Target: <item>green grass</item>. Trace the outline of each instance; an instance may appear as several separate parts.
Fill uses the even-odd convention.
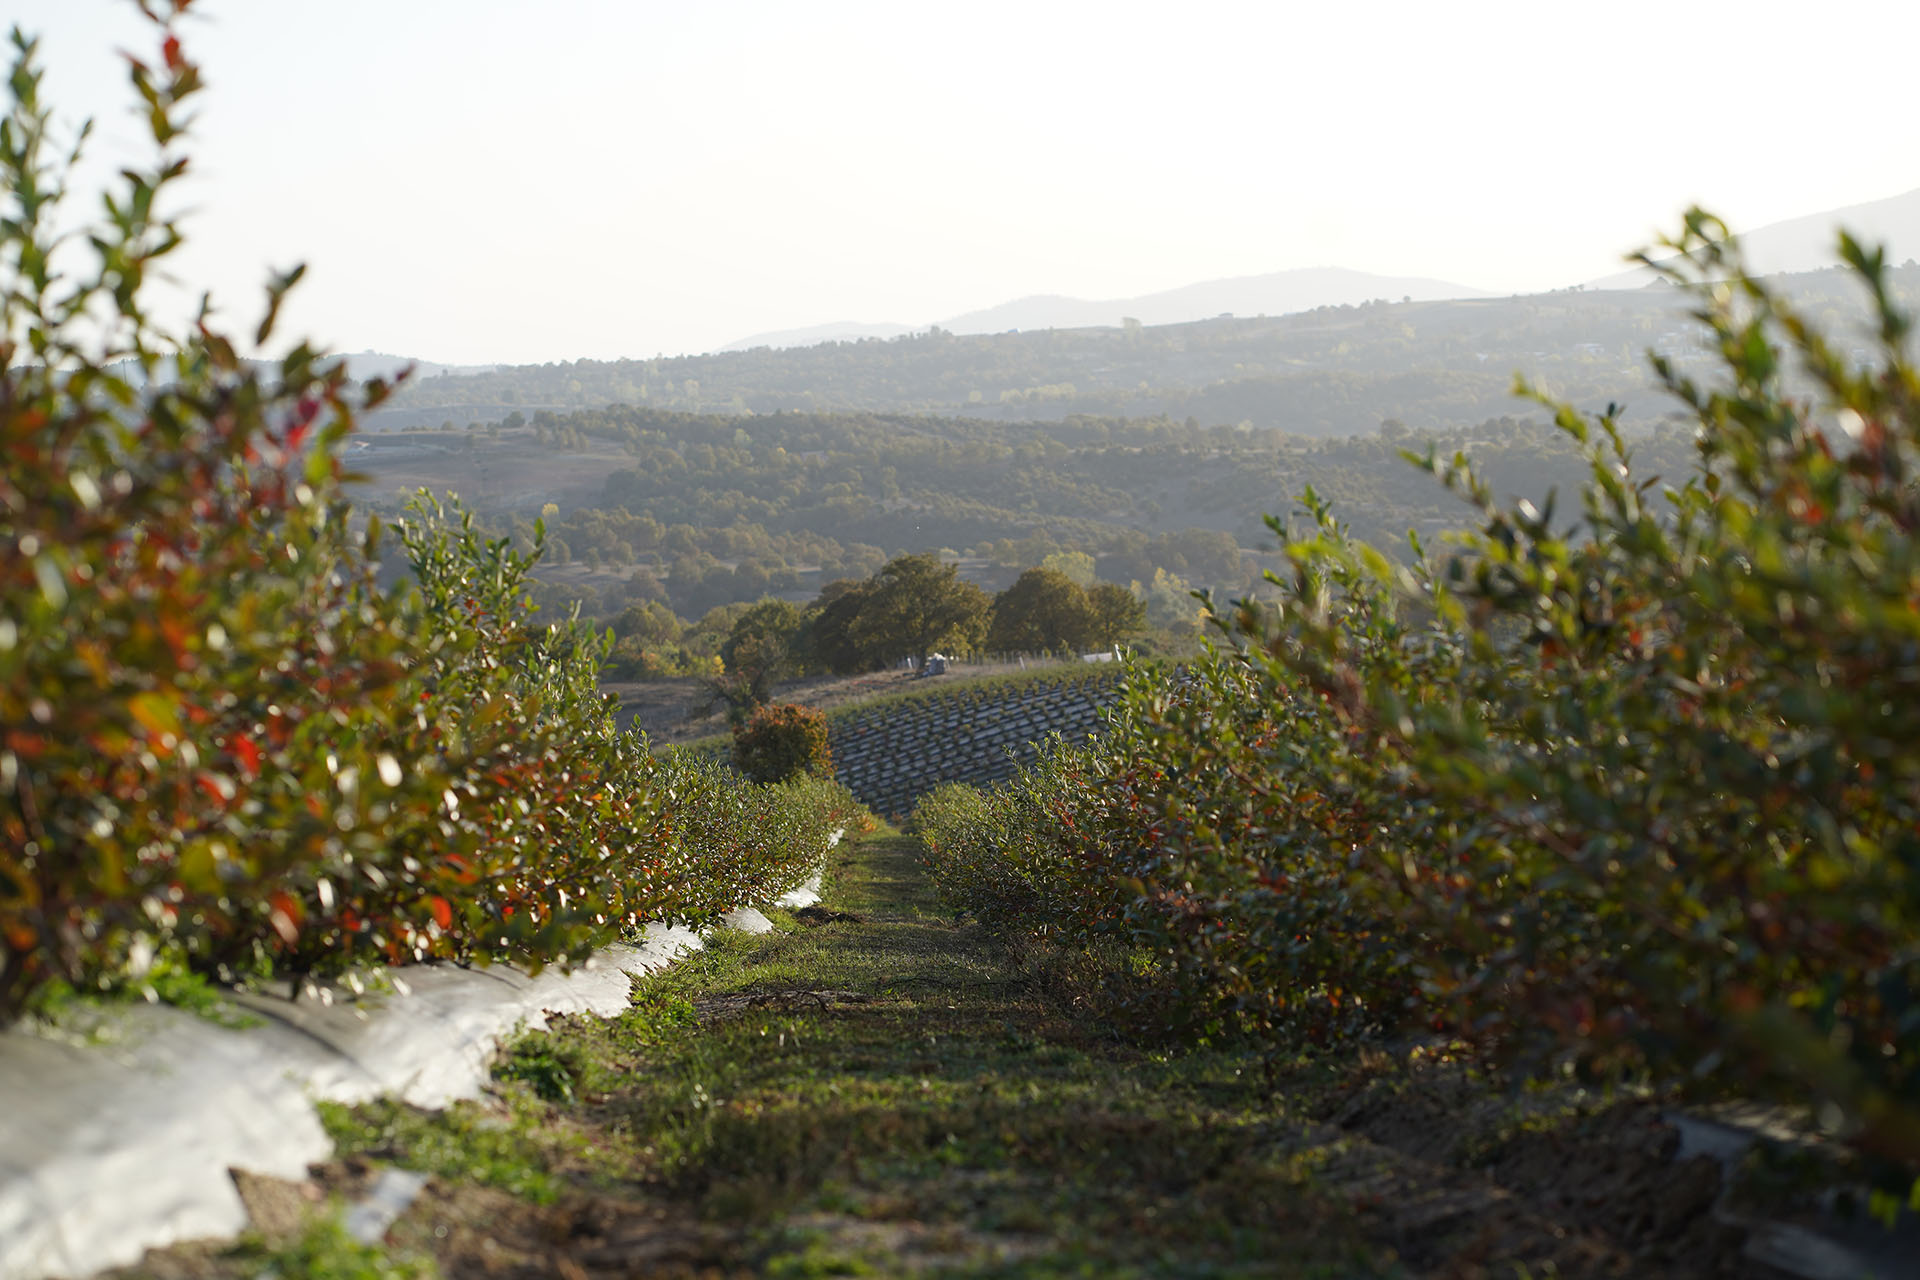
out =
[[[618,1182],[630,1155],[616,1143],[612,1150],[576,1125],[562,1121],[532,1087],[509,1081],[489,1103],[462,1102],[439,1112],[422,1110],[387,1098],[356,1108],[320,1102],[320,1118],[338,1151],[388,1161],[449,1180],[500,1189],[538,1205],[553,1205],[570,1186]]]
[[[768,1275],[1186,1276],[1353,1275],[1378,1271],[1338,1198],[1318,1196],[1299,1129],[1266,1094],[1257,1058],[1229,1051],[1164,1054],[1129,1046],[1049,971],[1015,961],[974,928],[955,925],[930,894],[913,840],[889,837],[863,842],[843,856],[826,905],[860,918],[811,927],[778,912],[773,935],[719,935],[706,950],[640,985],[632,1010],[615,1020],[567,1020],[550,1037],[521,1040],[501,1060],[498,1103],[432,1115],[388,1104],[328,1116],[341,1151],[402,1162],[541,1202],[590,1191],[669,1201],[724,1235],[730,1264]]]
[[[259,1026],[262,1020],[228,998],[229,992],[205,976],[189,969],[177,957],[161,955],[142,975],[118,977],[94,990],[77,990],[62,979],[48,983],[36,996],[32,1013],[42,1024],[85,1041],[108,1033],[100,1016],[127,1005],[145,1002],[173,1006],[221,1027],[238,1030]]]
[[[346,1233],[337,1214],[317,1215],[298,1237],[274,1247],[255,1237],[242,1238],[221,1261],[255,1276],[299,1277],[303,1280],[436,1280],[440,1272],[430,1259],[409,1254],[394,1255],[381,1246],[361,1244]]]

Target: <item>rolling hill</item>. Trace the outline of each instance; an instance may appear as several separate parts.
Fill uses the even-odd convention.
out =
[[[1382,276],[1343,268],[1310,268],[1206,281],[1156,293],[1116,299],[1090,300],[1058,295],[1033,295],[940,320],[933,326],[843,322],[752,335],[720,349],[725,352],[813,346],[820,343],[895,338],[934,326],[956,334],[984,334],[1051,329],[1118,327],[1129,317],[1145,325],[1179,324],[1230,315],[1245,316],[1279,316],[1326,306],[1357,305],[1376,299],[1449,299],[1487,296],[1484,291],[1443,281],[1417,277]]]
[[[1920,256],[1920,187],[1886,199],[1833,209],[1771,224],[1737,233],[1753,264],[1767,274],[1817,271],[1838,264],[1836,232],[1843,227],[1864,241],[1888,245],[1890,262],[1900,263]],[[1651,284],[1654,275],[1645,269],[1632,269],[1589,282],[1588,289],[1632,289]]]
[[[1136,297],[1092,301],[1052,295],[1027,297],[941,321],[940,328],[967,334],[1053,328],[1115,327],[1128,317],[1147,325],[1179,324],[1223,316],[1280,316],[1327,306],[1358,305],[1377,299],[1448,299],[1487,296],[1482,290],[1443,281],[1414,277],[1383,276],[1341,268],[1311,268],[1208,281]]]

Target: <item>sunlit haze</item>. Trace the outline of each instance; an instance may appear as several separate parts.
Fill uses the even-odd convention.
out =
[[[1320,265],[1430,277],[1497,292],[1552,289],[1603,275],[1696,200],[1749,227],[1920,187],[1920,118],[1911,109],[1910,51],[1920,44],[1920,4],[1852,0],[1824,5],[1638,3],[1289,4],[658,4],[616,0],[201,1],[188,38],[213,87],[201,100],[191,253],[176,265],[241,320],[252,315],[267,268],[305,259],[312,267],[289,321],[327,346],[459,362],[527,362],[709,350],[755,332],[846,320],[922,324],[1031,293],[1120,298],[1213,278]],[[96,166],[137,153],[120,48],[146,51],[151,41],[121,0],[8,0],[4,17],[44,34],[50,96],[67,120],[97,116]]]

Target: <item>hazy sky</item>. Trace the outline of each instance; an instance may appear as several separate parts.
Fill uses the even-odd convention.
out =
[[[311,264],[290,322],[327,345],[465,362],[605,358],[708,349],[757,331],[839,320],[926,322],[1030,293],[1123,297],[1205,279],[1319,265],[1438,277],[1500,292],[1552,288],[1603,274],[1696,199],[1747,227],[1920,187],[1920,113],[1912,109],[1911,57],[1920,40],[1920,5],[1909,0],[1419,3],[915,3],[588,0],[198,0],[188,42],[214,86],[201,100],[192,249],[179,271],[247,319],[268,265]],[[43,34],[51,97],[70,120],[93,114],[101,163],[138,137],[116,48],[149,48],[127,0],[0,0],[0,17]]]

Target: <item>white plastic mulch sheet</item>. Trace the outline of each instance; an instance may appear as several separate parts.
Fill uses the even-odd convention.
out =
[[[332,1151],[311,1104],[316,1100],[356,1103],[389,1094],[427,1108],[480,1094],[497,1043],[518,1028],[543,1029],[547,1013],[615,1014],[629,1006],[629,974],[651,973],[702,942],[688,929],[654,925],[638,947],[613,946],[573,973],[425,966],[398,971],[398,991],[353,1006],[245,995],[234,998],[259,1024],[235,1030],[173,1008],[140,1005],[110,1012],[83,1033],[18,1027],[0,1035],[0,1279],[84,1275],[137,1260],[146,1250],[189,1238],[233,1236],[247,1224],[228,1170],[236,1167],[295,1180]]]
[[[638,946],[611,946],[570,974],[435,965],[396,970],[395,993],[330,1004],[243,994],[231,999],[258,1024],[235,1030],[166,1006],[135,1006],[105,1013],[84,1030],[17,1027],[0,1034],[0,1280],[76,1277],[136,1261],[147,1249],[195,1238],[232,1236],[247,1222],[228,1171],[234,1167],[296,1180],[332,1152],[312,1105],[316,1100],[354,1104],[389,1095],[429,1109],[480,1094],[497,1044],[517,1029],[545,1029],[547,1013],[610,1016],[628,1008],[631,976],[649,973],[702,946],[700,934],[679,926],[648,925]],[[723,926],[763,933],[773,927],[764,914],[747,907],[723,919]],[[774,905],[795,910],[820,900],[818,874]]]

